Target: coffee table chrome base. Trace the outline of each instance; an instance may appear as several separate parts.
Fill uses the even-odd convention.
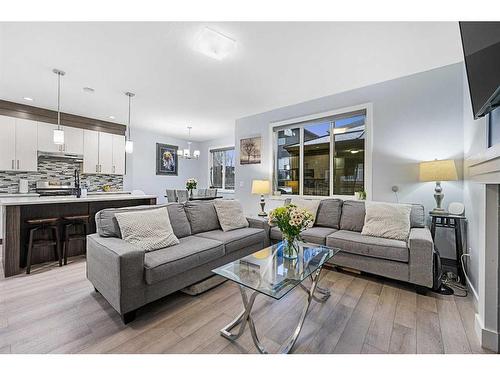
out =
[[[220,331],[222,336],[231,341],[237,340],[244,332],[248,321],[253,342],[261,354],[268,354],[268,352],[261,343],[258,337],[251,312],[255,299],[259,292],[255,291],[248,297],[245,288],[241,285],[239,286],[243,302],[244,309],[236,318]],[[312,300],[323,304],[330,296],[330,291],[317,285],[321,271],[321,267],[310,277],[312,282],[310,288],[305,287],[304,285],[300,284],[301,289],[305,291],[308,295],[307,300],[300,317],[298,324],[289,338],[283,344],[277,353],[284,354],[289,353],[293,348],[300,334]],[[236,333],[232,333],[231,330],[239,325],[239,329]],[[315,296],[316,290],[322,297]]]

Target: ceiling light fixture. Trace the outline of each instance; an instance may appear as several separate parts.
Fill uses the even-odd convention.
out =
[[[115,117],[116,116],[111,115],[107,117],[109,117],[109,119],[113,119],[114,121]]]
[[[95,92],[95,89],[90,87],[83,87],[83,91],[87,93],[92,94]]]
[[[217,60],[221,60],[227,57],[235,50],[236,46],[236,41],[233,39],[225,35],[210,28],[205,27],[200,33],[196,42],[195,47],[198,51],[208,56]]]
[[[193,154],[191,156],[191,146],[192,142],[190,141],[191,137],[191,131],[192,127],[188,125],[188,140],[187,145],[188,143],[188,148],[183,150],[181,149],[177,150],[178,156],[179,158],[188,159],[198,159],[200,155],[200,151],[198,150],[194,150]]]
[[[130,92],[126,92],[125,94],[128,98],[128,123],[127,127],[128,135],[126,136],[125,151],[125,152],[130,154],[133,153],[133,142],[131,139],[131,134],[130,136],[131,128],[131,98],[135,96],[135,94]]]
[[[53,143],[57,145],[63,145],[64,143],[64,131],[61,126],[60,119],[60,95],[61,77],[65,75],[65,72],[57,69],[53,69],[53,73],[57,74],[58,78],[58,83],[57,106],[57,127],[53,132]]]
[[[24,100],[29,101],[33,101],[33,98],[27,97],[23,97]]]

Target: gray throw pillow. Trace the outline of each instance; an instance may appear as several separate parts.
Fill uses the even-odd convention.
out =
[[[340,199],[325,199],[321,201],[318,209],[316,217],[315,226],[326,227],[332,228],[339,229],[340,224],[340,220],[342,212],[342,207],[343,201]]]
[[[342,213],[340,223],[340,229],[352,231],[361,232],[363,228],[365,217],[365,205],[364,201],[348,200],[344,202],[342,208]]]
[[[216,211],[215,210],[213,201],[189,201],[185,203],[185,211],[191,226],[191,233],[194,234],[210,231],[214,230],[221,229]]]
[[[167,208],[159,208],[159,209],[135,211],[116,213],[115,216],[121,231],[122,239],[147,252],[175,245],[179,243],[178,239],[174,234],[170,221]]]
[[[249,224],[243,212],[242,206],[238,200],[232,200],[220,199],[214,201],[214,205],[219,221],[221,227],[224,232],[236,229],[248,227]]]

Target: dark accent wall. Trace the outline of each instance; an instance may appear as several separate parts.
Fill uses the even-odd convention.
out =
[[[0,100],[0,115],[26,119],[36,121],[47,123],[57,124],[57,112],[55,111],[46,109],[8,101]],[[61,124],[67,126],[121,135],[125,135],[126,129],[125,125],[76,115],[64,113],[61,113]]]

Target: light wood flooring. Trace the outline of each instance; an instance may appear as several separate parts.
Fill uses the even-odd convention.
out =
[[[59,268],[52,264],[33,269],[31,276],[22,275],[6,279],[0,273],[0,353],[257,353],[248,330],[235,344],[220,336],[219,332],[242,308],[239,290],[233,283],[228,282],[195,298],[179,292],[140,309],[136,320],[128,325],[123,325],[118,315],[85,278],[85,259],[76,257],[66,266]],[[356,275],[342,272],[326,271],[320,285],[331,289],[332,295],[325,304],[313,303],[294,351],[296,353],[484,353],[474,333],[474,314],[471,299],[430,294],[426,296],[416,294],[411,286],[379,278]],[[259,295],[254,306],[254,318],[261,340],[270,351],[275,351],[295,326],[305,300],[305,293],[297,289],[278,302]]]

